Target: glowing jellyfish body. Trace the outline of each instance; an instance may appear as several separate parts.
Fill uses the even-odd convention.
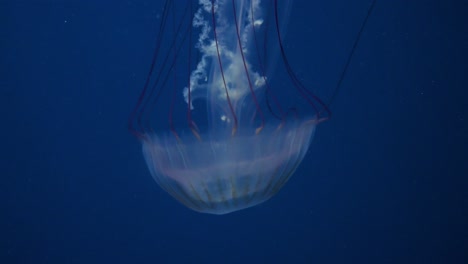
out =
[[[279,129],[275,127],[267,128],[258,135],[237,136],[223,140],[204,141],[192,140],[180,145],[176,140],[161,139],[156,135],[143,142],[143,152],[152,176],[161,187],[186,206],[200,212],[223,214],[249,207],[265,201],[274,195],[286,182],[296,169],[306,153],[314,128],[312,124],[307,125],[298,123]]]
[[[142,142],[144,156],[152,176],[163,189],[187,207],[200,212],[218,214],[224,214],[256,205],[267,200],[279,191],[295,171],[305,156],[317,123],[324,119],[320,113],[328,110],[321,101],[301,84],[293,73],[285,55],[282,40],[280,20],[287,15],[288,7],[279,8],[277,1],[243,0],[201,0],[197,2],[189,1],[183,5],[177,1],[167,1],[163,13],[151,69],[143,92],[130,120],[131,129]]]

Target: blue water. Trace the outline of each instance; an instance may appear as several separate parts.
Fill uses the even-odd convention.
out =
[[[332,106],[332,119],[319,125],[309,151],[299,169],[277,196],[258,206],[223,216],[196,213],[182,206],[158,187],[148,172],[142,156],[140,143],[127,131],[126,122],[141,90],[148,69],[162,1],[116,1],[0,0],[0,110],[2,114],[0,137],[0,263],[337,263],[468,263],[468,137],[467,86],[468,33],[466,17],[467,7],[465,1],[407,0],[378,1],[362,37],[339,94]],[[314,88],[325,101],[330,97],[369,5],[370,0],[348,1],[344,0],[312,1],[302,0],[294,3],[285,41],[295,70],[306,85]]]

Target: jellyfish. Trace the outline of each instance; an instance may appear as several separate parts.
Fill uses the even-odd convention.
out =
[[[225,214],[254,206],[266,201],[277,193],[288,181],[300,165],[308,149],[317,125],[329,118],[330,111],[325,103],[309,88],[303,85],[289,62],[284,42],[286,25],[289,16],[291,1],[261,0],[215,0],[179,1],[167,0],[159,18],[160,22],[154,46],[154,53],[143,90],[129,120],[129,128],[142,144],[142,152],[150,173],[159,186],[183,205],[198,212],[214,214]]]

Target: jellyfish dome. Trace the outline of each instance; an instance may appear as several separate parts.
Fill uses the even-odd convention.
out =
[[[184,140],[182,145],[171,137],[163,138],[153,135],[148,135],[148,139],[143,142],[143,152],[150,171],[153,177],[160,186],[184,205],[196,211],[217,214],[223,214],[249,207],[264,202],[278,192],[294,172],[302,160],[308,148],[310,139],[315,127],[313,123],[293,123],[281,128],[269,127],[257,135],[240,135],[224,139],[201,141],[194,139]]]

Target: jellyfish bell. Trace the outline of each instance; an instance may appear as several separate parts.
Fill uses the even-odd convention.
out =
[[[153,134],[143,141],[143,153],[152,176],[161,187],[183,204],[192,209],[201,212],[217,214],[223,214],[249,207],[264,202],[278,192],[294,172],[306,153],[315,125],[311,124],[296,122],[281,128],[275,127],[267,127],[257,135],[238,135],[221,140],[200,140],[192,138],[177,140],[172,136],[162,137]]]
[[[288,15],[290,1],[228,0],[204,0],[179,2],[167,0],[161,18],[154,55],[144,89],[130,118],[130,130],[141,140],[144,157],[152,176],[159,186],[187,207],[199,212],[217,214],[224,214],[253,206],[268,200],[280,190],[296,170],[306,154],[317,124],[327,119],[330,113],[326,105],[300,82],[289,63],[283,43],[284,21]]]

